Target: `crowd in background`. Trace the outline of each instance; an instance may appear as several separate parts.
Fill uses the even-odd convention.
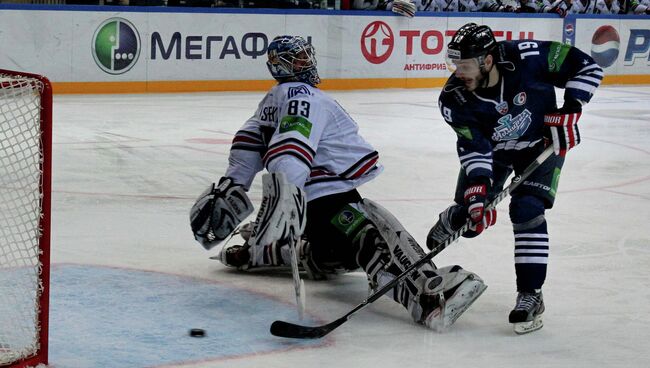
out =
[[[401,15],[411,17],[420,12],[504,12],[527,13],[556,13],[563,17],[570,14],[650,14],[650,0],[396,0],[392,1],[370,0],[354,0],[350,7],[354,9],[363,9],[367,10],[380,9],[390,10]]]
[[[556,13],[563,17],[569,14],[650,14],[650,0],[389,0],[234,0],[0,0],[0,3],[95,5],[120,5],[209,7],[305,9],[378,10],[390,11],[408,17],[412,17],[425,12],[505,12],[528,13]]]

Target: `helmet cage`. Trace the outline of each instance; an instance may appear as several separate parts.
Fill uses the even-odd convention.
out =
[[[316,70],[317,63],[313,46],[300,36],[277,36],[270,44],[267,51],[268,60],[267,66],[272,76],[280,82],[294,81],[298,81],[313,85],[320,83],[320,79]]]

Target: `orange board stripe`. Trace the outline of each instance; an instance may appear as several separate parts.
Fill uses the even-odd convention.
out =
[[[215,80],[213,81],[176,81],[128,82],[53,82],[53,89],[55,94],[91,94],[114,93],[171,93],[194,92],[243,91],[266,91],[274,85],[276,81],[268,80]],[[438,88],[444,85],[446,78],[387,78],[383,79],[334,79],[326,80],[318,86],[325,90],[355,90],[393,88]],[[616,84],[650,84],[650,75],[612,75],[604,77],[603,84],[607,85]]]

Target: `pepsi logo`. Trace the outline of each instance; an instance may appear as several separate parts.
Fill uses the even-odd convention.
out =
[[[616,61],[619,55],[620,39],[619,35],[616,29],[610,25],[603,25],[596,30],[593,35],[592,40],[591,55],[598,65],[604,68],[612,66]]]
[[[570,23],[565,26],[565,33],[568,37],[569,36],[573,35],[574,31],[574,27],[573,24]]]

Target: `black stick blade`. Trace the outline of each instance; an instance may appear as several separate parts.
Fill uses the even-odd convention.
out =
[[[326,335],[346,321],[344,317],[328,324],[321,326],[312,327],[299,325],[282,321],[274,321],[271,326],[270,331],[272,335],[280,337],[303,339],[312,339],[321,338]]]

